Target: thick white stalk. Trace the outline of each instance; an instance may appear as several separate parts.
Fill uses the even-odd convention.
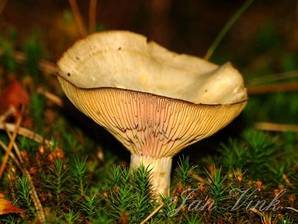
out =
[[[136,154],[132,154],[131,156],[130,169],[135,169],[141,166],[143,164],[146,169],[147,167],[151,170],[150,177],[150,182],[152,186],[152,190],[156,195],[160,195],[168,196],[170,192],[170,177],[171,173],[172,157],[168,157],[156,158],[148,156],[144,156]]]

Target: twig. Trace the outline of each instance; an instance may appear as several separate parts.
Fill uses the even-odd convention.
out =
[[[96,18],[97,4],[97,0],[90,0],[89,5],[89,33],[91,33],[95,31],[96,29]]]
[[[48,140],[43,138],[43,137],[36,133],[30,130],[23,127],[19,127],[17,133],[17,134],[21,135],[41,144],[44,143],[47,145],[51,145],[51,141]],[[4,130],[8,130],[9,132],[13,132],[15,129],[16,125],[11,123],[0,123],[0,129]]]
[[[54,94],[47,91],[42,88],[38,88],[37,91],[39,93],[43,95],[49,100],[58,106],[62,107],[63,105],[63,100],[61,98]]]
[[[259,86],[252,86],[247,88],[248,94],[250,95],[263,94],[279,92],[285,92],[298,91],[298,82],[291,82],[289,83],[282,83],[269,85]]]
[[[255,124],[255,128],[258,129],[268,131],[285,132],[298,132],[298,125],[285,124],[281,124],[266,122],[258,122]]]
[[[9,154],[12,159],[21,171],[22,171],[22,168],[19,162],[12,152],[9,153]],[[7,147],[4,142],[3,143],[0,139],[0,146],[5,150],[3,151],[7,152]]]
[[[13,147],[15,150],[17,156],[21,164],[23,164],[23,159],[20,152],[18,147],[16,143],[14,141]],[[12,136],[10,132],[6,130],[8,136],[11,141],[12,137]]]
[[[158,211],[165,205],[162,203],[153,211],[151,211],[153,212],[149,214],[140,224],[144,224],[150,220],[157,212],[158,214]]]
[[[79,32],[81,37],[83,37],[87,35],[87,32],[81,15],[80,11],[78,7],[77,2],[76,0],[69,0],[69,3],[71,7],[72,12],[76,22]]]
[[[255,0],[246,0],[243,4],[235,13],[226,23],[215,39],[207,51],[207,52],[204,58],[207,60],[209,60],[213,53],[225,36],[226,34],[234,24],[239,18],[248,8],[254,1]]]
[[[4,158],[1,165],[0,170],[0,178],[1,178],[5,168],[10,154],[14,143],[22,120],[22,115],[20,114],[17,119],[16,124],[14,128],[12,138],[10,140],[9,144],[7,148],[7,150],[4,156]]]
[[[44,59],[41,59],[39,62],[39,69],[45,73],[46,74],[56,74],[59,70],[55,63],[49,61]],[[25,62],[26,61],[26,57],[24,53],[23,52],[15,51],[13,53],[14,59],[15,57],[16,62],[20,64]],[[4,53],[3,49],[0,49],[0,56]]]

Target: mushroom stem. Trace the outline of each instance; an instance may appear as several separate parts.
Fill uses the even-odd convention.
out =
[[[142,165],[150,170],[150,178],[149,178],[152,188],[153,194],[158,195],[168,196],[170,192],[170,178],[172,162],[172,157],[168,157],[156,158],[148,156],[144,156],[137,154],[132,154],[131,156],[130,169],[132,170],[137,168],[141,166]]]

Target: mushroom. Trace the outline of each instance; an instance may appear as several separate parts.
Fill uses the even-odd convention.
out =
[[[93,34],[75,43],[71,48],[67,50],[58,62],[59,72],[58,79],[65,93],[72,103],[82,112],[113,134],[131,153],[130,169],[134,169],[143,164],[150,169],[150,180],[153,192],[157,194],[168,195],[169,193],[172,157],[187,146],[212,135],[232,121],[243,109],[246,103],[247,95],[241,74],[229,63],[219,66],[194,56],[174,53],[147,39],[141,35],[126,31],[108,31]]]

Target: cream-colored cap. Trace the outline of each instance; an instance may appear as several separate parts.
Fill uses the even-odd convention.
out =
[[[171,52],[152,41],[148,42],[146,37],[141,35],[126,31],[108,31],[94,34],[76,43],[68,50],[64,54],[58,63],[60,70],[60,74],[63,78],[79,88],[84,88],[88,89],[104,87],[108,87],[119,88],[150,93],[162,96],[184,100],[198,104],[227,104],[234,103],[245,100],[247,96],[242,77],[238,71],[229,63],[219,66],[197,57]]]

